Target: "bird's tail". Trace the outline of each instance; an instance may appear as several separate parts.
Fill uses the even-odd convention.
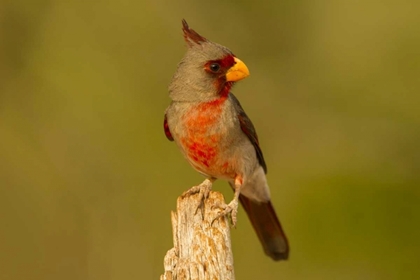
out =
[[[240,195],[239,199],[249,218],[257,234],[266,254],[276,261],[288,259],[289,249],[288,241],[270,201],[266,202],[256,202],[242,195]]]

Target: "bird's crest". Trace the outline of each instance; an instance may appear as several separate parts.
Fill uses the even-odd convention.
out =
[[[189,27],[188,24],[184,18],[182,21],[183,28],[184,38],[188,45],[190,47],[196,44],[200,44],[204,42],[207,42],[207,39],[198,34],[198,33]]]

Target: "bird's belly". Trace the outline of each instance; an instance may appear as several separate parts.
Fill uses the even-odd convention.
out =
[[[181,139],[182,145],[187,159],[194,168],[201,173],[211,177],[229,179],[235,178],[236,174],[235,162],[233,158],[229,156],[229,148],[223,142],[222,135],[213,134],[208,136],[196,135],[195,136]]]
[[[231,153],[234,149],[232,141],[228,136],[230,131],[233,129],[232,124],[227,123],[220,119],[213,119],[202,115],[188,120],[184,124],[184,128],[185,134],[179,138],[179,143],[189,163],[199,172],[210,177],[226,179],[234,179],[237,173],[237,162]]]

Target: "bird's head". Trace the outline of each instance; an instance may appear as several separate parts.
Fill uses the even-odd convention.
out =
[[[187,52],[179,64],[169,87],[170,96],[174,101],[201,102],[211,101],[224,96],[227,96],[234,82],[241,80],[249,75],[249,71],[246,65],[233,54],[228,48],[208,40],[190,28],[185,20],[182,20],[184,37],[188,47]]]

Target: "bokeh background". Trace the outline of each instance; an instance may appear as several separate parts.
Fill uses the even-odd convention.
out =
[[[185,50],[181,29],[181,19],[186,18],[191,26],[206,37],[228,47],[248,65],[252,75],[233,89],[257,128],[269,170],[268,177],[275,205],[291,243],[291,256],[288,262],[275,263],[265,256],[244,212],[240,209],[238,227],[232,231],[236,279],[416,279],[420,273],[420,112],[420,2],[416,1],[254,1],[57,1],[3,0],[0,4],[0,279],[157,279],[163,271],[163,256],[172,246],[170,216],[178,195],[203,179],[183,159],[174,143],[168,142],[162,130],[163,113],[169,102],[167,86]],[[214,186],[230,200],[233,195],[225,182],[217,182]]]

